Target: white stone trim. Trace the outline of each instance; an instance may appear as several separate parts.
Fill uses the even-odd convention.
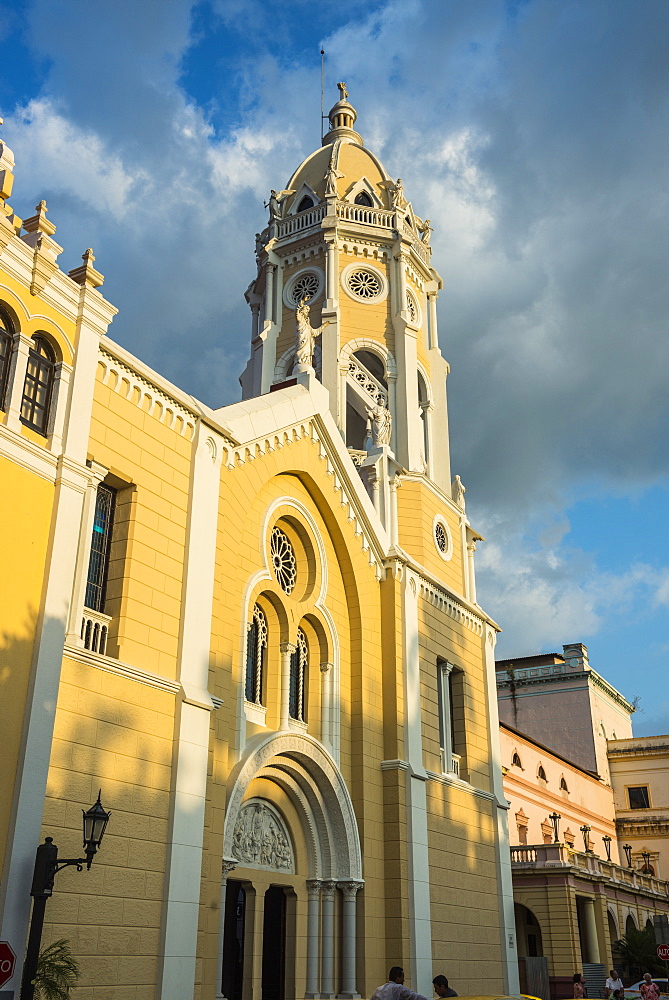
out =
[[[181,684],[177,681],[172,680],[139,668],[107,656],[96,654],[90,651],[68,644],[64,645],[64,656],[69,659],[140,684],[176,695],[182,690]]]
[[[18,431],[13,430],[4,425],[0,424],[0,453],[10,461],[42,478],[51,483],[55,482],[58,464],[57,456],[32,441]]]
[[[170,818],[167,846],[163,948],[159,975],[161,1000],[180,1000],[193,995],[197,954],[197,939],[206,796],[211,703],[208,693],[208,684],[220,488],[220,470],[223,438],[199,421],[193,446],[192,476],[184,573],[185,586],[182,607],[182,629],[179,650],[179,677],[187,699],[180,702],[175,727],[177,743],[172,778],[173,809]]]
[[[312,206],[309,208],[315,208],[319,206],[322,200],[314,190],[307,182],[303,182],[301,186],[292,199],[290,207],[285,217],[293,216],[298,213],[298,205],[305,196],[312,198]],[[305,209],[301,211],[306,211],[310,209]]]
[[[403,574],[402,592],[404,706],[404,740],[409,768],[406,774],[407,827],[409,875],[409,929],[413,976],[416,991],[429,996],[432,977],[432,940],[426,782],[427,776],[423,763],[423,743],[420,680],[420,662],[418,612],[419,589],[417,576],[410,571]]]
[[[297,304],[292,297],[292,291],[295,284],[299,278],[308,273],[314,274],[318,280],[318,286],[317,290],[311,298],[310,303],[315,302],[322,297],[325,286],[325,276],[322,268],[314,264],[301,268],[290,277],[284,284],[282,298],[284,305],[289,309],[294,310]]]
[[[454,549],[452,535],[449,525],[445,518],[439,512],[433,517],[432,528],[432,541],[438,554],[443,561],[448,562],[452,559]],[[436,530],[438,525],[442,526],[445,532],[447,540],[447,548],[446,552],[442,552],[437,543],[436,536]]]
[[[361,337],[347,342],[346,344],[342,345],[340,352],[340,364],[343,365],[348,363],[356,352],[360,350],[367,350],[377,355],[384,363],[387,379],[390,380],[397,377],[397,368],[394,356],[388,349],[384,343],[371,338]]]
[[[367,259],[363,261],[357,261],[343,268],[340,277],[340,283],[346,295],[356,303],[373,305],[383,301],[387,298],[389,290],[388,280],[384,274],[378,268],[373,266]],[[349,289],[348,282],[350,275],[359,270],[369,271],[379,280],[382,289],[376,295],[366,298],[356,295]]]
[[[195,414],[187,410],[179,403],[132,369],[101,349],[99,363],[102,370],[102,384],[134,403],[137,407],[155,418],[191,441],[195,435],[197,419]],[[148,409],[144,406],[148,399]]]

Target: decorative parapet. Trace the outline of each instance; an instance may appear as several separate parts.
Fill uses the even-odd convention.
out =
[[[107,352],[101,349],[98,362],[102,370],[102,383],[118,394],[134,403],[137,407],[189,440],[193,440],[198,417],[166,393]]]
[[[627,887],[642,893],[666,898],[669,893],[669,882],[641,872],[635,869],[626,868],[602,859],[598,855],[573,850],[565,843],[511,846],[510,850],[512,869],[516,871],[523,871],[560,868],[576,870],[579,875],[607,881],[618,887]]]
[[[420,595],[434,606],[445,613],[455,621],[463,625],[478,636],[483,635],[483,620],[470,611],[452,595],[421,577],[420,582]]]

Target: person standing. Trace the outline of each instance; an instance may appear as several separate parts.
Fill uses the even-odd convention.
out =
[[[614,1000],[623,1000],[624,988],[622,981],[617,970],[611,969],[605,984],[605,990],[606,1000],[613,996]]]
[[[575,973],[573,976],[573,997],[577,1000],[584,1000],[587,996],[587,992],[583,975],[580,973]]]
[[[659,986],[652,981],[651,973],[646,972],[643,977],[644,982],[640,983],[640,988],[641,1000],[659,1000],[660,996]]]
[[[439,974],[433,980],[434,990],[438,997],[443,998],[457,997],[458,995],[449,985],[448,979],[443,975]]]
[[[371,1000],[428,1000],[428,998],[414,992],[404,985],[404,970],[400,967],[391,967],[388,977],[388,982],[376,988],[372,996]]]

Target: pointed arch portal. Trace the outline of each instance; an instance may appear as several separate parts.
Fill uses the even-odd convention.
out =
[[[230,774],[224,834],[223,886],[219,940],[219,958],[222,964],[230,950],[226,945],[225,911],[225,880],[239,862],[234,856],[234,832],[250,783],[259,777],[274,782],[290,799],[298,815],[307,847],[307,920],[306,997],[335,997],[335,982],[339,981],[341,989],[337,996],[347,998],[359,998],[356,986],[356,897],[362,886],[362,856],[356,817],[348,788],[333,759],[319,742],[306,733],[281,732],[261,735],[248,742],[244,755]],[[335,895],[341,893],[341,940],[335,949]],[[341,970],[335,970],[335,956],[341,954]]]

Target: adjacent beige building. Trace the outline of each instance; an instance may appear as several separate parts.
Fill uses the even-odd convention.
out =
[[[608,743],[608,758],[614,797],[617,832],[620,842],[631,845],[635,866],[649,866],[654,874],[662,878],[669,878],[669,735],[653,736],[613,740]]]
[[[662,836],[666,837],[667,741],[663,738],[609,739],[615,733],[631,733],[632,705],[588,665],[586,647],[571,643],[559,653],[496,662],[501,719],[500,733],[505,793],[510,805],[509,825],[520,980],[523,991],[547,999],[571,996],[573,972],[585,972],[590,996],[600,996],[608,969],[619,961],[614,943],[630,929],[652,925],[654,916],[669,913],[669,883],[661,862]],[[630,862],[623,848],[628,842],[633,845]],[[648,868],[641,852],[648,851],[653,861]]]

